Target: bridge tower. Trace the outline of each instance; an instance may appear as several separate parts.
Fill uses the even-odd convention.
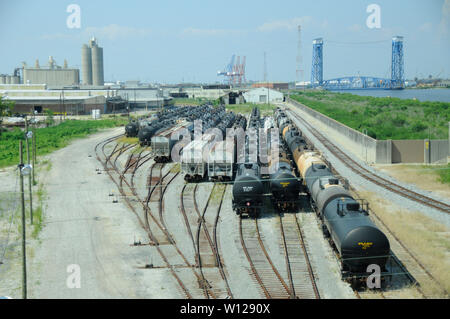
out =
[[[403,48],[403,36],[396,36],[392,38],[392,51],[391,74],[391,88],[404,88],[404,71]]]
[[[311,80],[311,84],[313,87],[316,86],[321,85],[323,81],[323,40],[322,38],[318,38],[313,40],[313,46],[312,63]]]

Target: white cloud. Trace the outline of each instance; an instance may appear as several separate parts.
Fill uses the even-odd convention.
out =
[[[245,30],[227,29],[201,29],[189,27],[184,29],[180,32],[184,35],[201,36],[217,36],[232,35],[236,35],[241,34],[246,32]]]
[[[118,24],[112,24],[102,27],[88,27],[82,32],[88,36],[95,36],[101,38],[103,37],[111,40],[115,40],[120,38],[137,37],[142,37],[150,35],[152,31],[146,28],[138,28],[116,25]]]
[[[427,22],[423,24],[419,27],[420,32],[421,31],[428,32],[432,30],[432,24],[429,22]]]
[[[121,26],[116,24],[111,24],[106,26],[100,27],[87,27],[83,29],[79,32],[75,33],[72,30],[67,33],[63,33],[47,34],[41,35],[40,38],[44,40],[61,40],[65,39],[74,40],[84,40],[92,36],[102,39],[117,40],[117,39],[135,37],[143,37],[148,36],[153,33],[151,29],[143,28],[137,28],[125,26]]]
[[[346,29],[350,30],[348,31],[356,32],[360,32],[362,30],[362,26],[358,24],[354,24]]]
[[[441,35],[446,36],[450,34],[450,0],[445,0],[445,1],[442,7],[442,14],[441,21],[439,26],[439,30]]]
[[[277,20],[269,22],[267,22],[261,25],[257,28],[258,31],[263,32],[268,32],[281,29],[288,30],[293,30],[297,28],[299,24],[300,25],[304,26],[309,24],[312,20],[312,17],[308,16],[304,16],[302,17],[298,17],[290,19],[281,20]]]
[[[46,40],[59,40],[68,39],[72,39],[75,37],[71,34],[57,33],[53,34],[45,34],[40,36],[41,39]]]

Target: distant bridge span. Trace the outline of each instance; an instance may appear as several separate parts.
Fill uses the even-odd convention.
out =
[[[314,87],[321,87],[328,90],[342,90],[365,89],[404,89],[404,73],[403,50],[403,37],[399,36],[392,37],[391,79],[366,76],[354,76],[342,77],[326,80],[323,79],[323,38],[313,39],[313,47],[311,79],[311,85]]]

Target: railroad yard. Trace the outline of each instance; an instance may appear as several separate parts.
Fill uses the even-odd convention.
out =
[[[34,298],[101,298],[254,299],[448,298],[447,285],[417,255],[409,242],[404,242],[380,214],[361,200],[372,191],[395,205],[419,212],[449,228],[449,200],[404,185],[349,155],[343,147],[293,103],[277,103],[272,116],[262,117],[255,107],[249,116],[226,112],[225,108],[206,105],[176,108],[158,114],[156,121],[132,121],[124,128],[109,129],[77,141],[47,157],[52,167],[44,178],[46,214],[40,239],[31,241],[30,296]],[[18,258],[5,261],[6,272],[0,273],[0,294],[19,293]],[[243,131],[243,146],[239,149],[239,132],[225,144],[217,143],[207,129]],[[274,155],[272,140],[256,133],[257,146],[252,146],[252,129],[268,132],[275,128],[281,145]],[[380,285],[373,289],[367,288],[370,273],[366,268],[373,263],[381,268]],[[70,290],[67,277],[72,264],[81,270],[80,286]],[[14,180],[14,171],[1,172],[3,180]],[[192,125],[197,120],[203,120],[200,132]],[[261,160],[262,153],[269,154],[267,161]],[[4,184],[1,191],[9,191]],[[259,157],[253,159],[253,150]]]

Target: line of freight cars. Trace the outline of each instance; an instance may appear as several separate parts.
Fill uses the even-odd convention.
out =
[[[228,181],[232,179],[236,160],[236,139],[226,136],[228,128],[245,130],[248,121],[244,116],[231,112],[227,113],[224,106],[213,108],[209,105],[204,105],[200,107],[186,107],[176,109],[170,112],[158,113],[153,121],[142,121],[143,124],[136,121],[130,122],[125,128],[126,136],[138,136],[141,145],[150,145],[155,162],[169,162],[170,160],[179,161],[186,181],[201,181],[208,174],[209,179],[213,181]],[[200,120],[201,126],[201,138],[194,139],[194,120]],[[216,135],[221,135],[218,142],[216,139]],[[225,140],[221,140],[225,135]]]
[[[215,181],[223,181],[232,179],[236,153],[236,140],[233,134],[229,135],[226,129],[233,128],[233,131],[239,129],[245,129],[246,120],[243,116],[234,114],[233,112],[226,113],[224,109],[215,116],[216,121],[203,126],[203,132],[202,136],[193,140],[182,149],[180,161],[181,165],[181,171],[184,175],[184,179],[189,182],[197,182],[203,180],[208,175],[209,179]]]
[[[390,244],[385,234],[372,222],[368,216],[369,211],[367,202],[353,198],[346,186],[338,177],[333,174],[330,168],[322,158],[320,154],[310,148],[298,129],[291,121],[283,110],[277,109],[275,113],[275,119],[279,126],[283,141],[291,153],[296,167],[306,190],[310,196],[312,205],[322,223],[323,233],[337,253],[341,262],[341,272],[342,278],[356,285],[366,279],[368,266],[374,264],[379,266],[381,272],[385,274],[390,251]]]
[[[234,119],[234,113],[230,113],[226,114],[224,105],[216,108],[206,106],[192,110],[192,108],[185,118],[176,125],[170,127],[163,132],[159,132],[150,138],[150,142],[152,153],[156,162],[169,162],[170,160],[179,161],[180,151],[191,142],[194,130],[193,120],[199,120],[199,128],[201,124],[201,133],[213,127],[223,128],[222,127],[224,121],[220,122],[221,117]],[[172,158],[172,151],[177,158]]]
[[[232,191],[233,198],[232,203],[233,210],[235,210],[238,215],[246,214],[250,216],[256,216],[263,205],[264,187],[260,171],[260,164],[258,160],[259,144],[259,130],[262,126],[261,123],[260,112],[258,108],[253,108],[250,115],[247,131],[244,142],[245,144],[242,153],[238,154],[239,162]]]
[[[263,205],[263,199],[265,195],[269,195],[276,207],[282,211],[294,210],[298,206],[300,187],[300,182],[296,175],[288,157],[288,151],[282,149],[276,154],[272,154],[272,148],[270,143],[267,148],[268,154],[268,170],[269,174],[268,179],[263,179],[261,172],[262,163],[258,160],[264,155],[259,153],[261,150],[259,146],[260,139],[259,134],[260,129],[263,128],[267,136],[267,141],[270,142],[269,130],[274,127],[275,123],[271,117],[266,117],[263,124],[258,109],[252,111],[249,123],[249,132],[247,132],[245,143],[245,151],[242,158],[242,164],[239,165],[233,187],[233,209],[240,215],[257,216]],[[268,189],[268,193],[265,193],[264,189]],[[265,187],[266,182],[268,187]]]

